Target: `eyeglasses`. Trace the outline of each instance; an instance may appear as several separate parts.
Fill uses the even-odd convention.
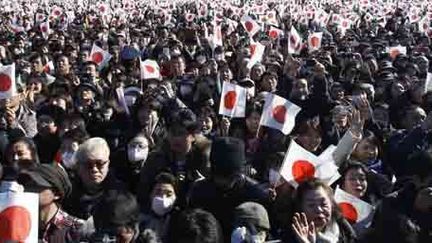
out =
[[[99,160],[89,160],[88,159],[87,164],[88,169],[93,169],[93,168],[95,165],[98,170],[102,170],[105,166],[106,165],[109,163],[109,160],[105,161]]]

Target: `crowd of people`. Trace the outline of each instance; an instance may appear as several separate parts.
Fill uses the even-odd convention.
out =
[[[281,242],[318,243],[379,242],[432,242],[432,105],[430,65],[432,5],[431,1],[340,0],[318,1],[110,1],[93,3],[89,1],[2,1],[0,13],[0,67],[15,64],[16,94],[0,101],[0,192],[20,193],[31,192],[39,194],[39,242],[79,242],[248,243]],[[331,184],[316,178],[309,178],[295,186],[280,175],[287,149],[294,142],[318,157],[330,145],[337,146],[332,156],[341,178]],[[294,129],[287,135],[276,129],[259,125],[266,97],[275,93],[302,108],[296,116]],[[244,118],[234,118],[218,115],[223,83],[232,83],[248,89]],[[375,208],[363,223],[347,220],[335,200],[334,192],[337,187]],[[159,77],[143,77],[143,60],[156,60]],[[90,56],[95,45],[112,55],[104,66]],[[256,61],[251,43],[259,43],[265,47],[263,55]],[[249,33],[254,27],[241,23],[247,15],[260,26],[256,33]],[[320,46],[312,48],[308,36],[321,32]],[[293,27],[303,41],[293,51]],[[20,239],[8,239],[0,234],[0,242],[24,242]],[[220,28],[221,44],[214,41],[216,28]],[[341,19],[349,20],[349,26],[341,25]],[[277,28],[280,32],[270,34],[270,28]],[[388,51],[397,46],[398,54]],[[0,91],[8,89],[0,82]],[[49,28],[42,28],[42,23],[49,23]]]

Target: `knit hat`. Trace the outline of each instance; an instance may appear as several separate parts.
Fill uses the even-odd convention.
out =
[[[231,137],[222,137],[214,140],[212,144],[210,155],[211,166],[213,174],[221,174],[228,175],[237,173],[242,171],[245,164],[246,164],[245,152],[245,146],[243,141],[239,139]]]
[[[56,165],[41,164],[36,167],[32,169],[22,171],[18,177],[18,181],[25,186],[35,185],[40,187],[53,188],[59,193],[62,199],[68,197],[72,190],[72,186],[68,176],[62,168]]]
[[[234,226],[246,226],[253,225],[257,229],[270,230],[270,224],[267,211],[262,205],[254,202],[245,202],[235,208],[234,213]]]

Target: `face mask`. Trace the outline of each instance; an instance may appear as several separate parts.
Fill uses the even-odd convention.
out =
[[[63,152],[61,155],[63,166],[68,169],[72,168],[75,164],[74,157],[75,153],[73,152]]]
[[[125,100],[126,104],[128,107],[132,107],[135,103],[137,98],[136,97],[136,96],[127,95],[126,97],[125,95]]]
[[[153,198],[152,204],[152,208],[153,212],[160,216],[162,216],[169,212],[170,212],[174,205],[176,199],[175,196],[169,197],[161,197],[157,196]]]
[[[180,50],[179,49],[175,49],[171,51],[172,55],[170,56],[177,56],[181,54]]]
[[[224,59],[224,55],[222,54],[217,54],[216,53],[215,58],[216,61],[220,61]]]
[[[198,63],[202,65],[203,64],[206,62],[206,57],[204,56],[198,56],[196,59]]]
[[[148,155],[148,151],[147,149],[133,148],[129,148],[128,151],[128,157],[129,161],[133,162],[144,161],[146,160]]]
[[[241,243],[245,242],[252,243],[261,243],[265,242],[265,235],[261,234],[254,235],[250,233],[248,229],[247,228],[243,226],[244,227],[239,227],[235,229],[232,233],[231,238],[231,242],[234,243]]]

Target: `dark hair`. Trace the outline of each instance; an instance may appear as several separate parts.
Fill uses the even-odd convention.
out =
[[[201,209],[191,209],[181,212],[179,215],[172,223],[170,229],[170,243],[182,242],[195,243],[218,243],[223,242],[222,232],[218,222],[214,216],[210,213]]]
[[[259,102],[252,102],[254,103],[249,103],[246,105],[245,116],[245,117],[249,117],[253,112],[256,112],[261,114],[263,109],[263,104]]]
[[[177,185],[178,185],[176,177],[172,174],[167,172],[163,172],[159,174],[158,174],[155,179],[153,184],[152,189],[158,184],[169,184],[173,186],[174,190],[176,193],[177,195],[178,190],[176,189],[178,189]]]
[[[368,173],[369,169],[362,163],[357,161],[349,160],[345,162],[344,162],[340,168],[339,167],[339,172],[341,176],[338,181],[339,181],[338,185],[342,186],[345,180],[346,175],[349,170],[354,169],[361,169],[365,174]]]
[[[29,56],[29,61],[30,63],[37,59],[41,59],[41,62],[44,63],[44,58],[42,54],[36,52],[36,53],[31,54],[30,58]]]
[[[12,151],[14,145],[20,142],[25,144],[31,152],[31,153],[33,160],[34,165],[36,165],[40,163],[36,145],[32,139],[27,137],[20,137],[11,141],[8,145],[5,151],[5,161],[7,165],[12,166],[13,161],[10,161],[10,158]]]
[[[294,208],[295,208],[294,212],[302,212],[303,210],[303,206],[302,206],[305,194],[309,191],[316,190],[320,189],[321,188],[326,192],[329,197],[331,201],[332,207],[332,220],[336,220],[342,217],[340,210],[335,201],[333,195],[333,191],[330,187],[320,180],[318,179],[311,179],[303,182],[299,185],[294,194]]]
[[[186,129],[189,133],[195,133],[196,129],[198,128],[198,124],[196,115],[190,109],[186,108],[178,110],[172,117],[171,116],[170,122],[168,125],[169,129],[173,128],[177,128],[181,127]]]
[[[75,127],[77,127],[81,129],[82,130],[86,130],[86,126],[84,118],[81,115],[77,114],[72,114],[64,118],[62,125],[61,123],[61,125],[64,126],[67,124],[69,124]]]
[[[84,130],[83,130],[78,127],[68,131],[64,134],[62,139],[69,139],[78,142],[78,144],[81,144],[85,141],[90,138],[89,134]]]

